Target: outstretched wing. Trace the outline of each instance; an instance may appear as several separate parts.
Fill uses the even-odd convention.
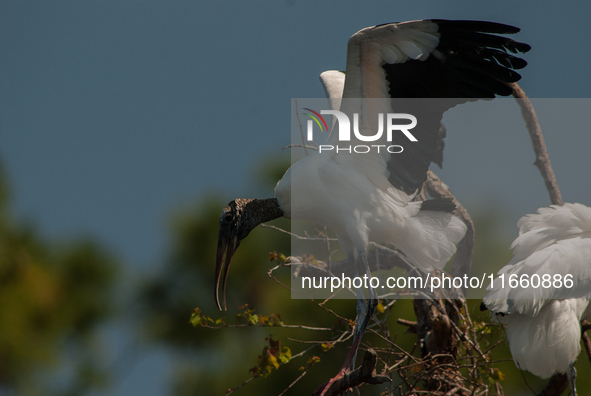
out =
[[[404,134],[395,134],[390,144],[404,146],[403,153],[391,154],[384,150],[378,155],[385,161],[389,183],[408,194],[412,194],[419,190],[426,179],[426,173],[431,162],[440,158],[443,146],[440,131],[440,123],[444,112],[455,105],[483,98],[493,98],[497,95],[509,95],[513,92],[510,84],[519,80],[521,76],[513,70],[526,67],[526,61],[508,53],[527,52],[530,46],[496,34],[516,34],[520,29],[510,26],[491,22],[471,21],[424,20],[408,22],[384,24],[363,29],[352,36],[348,43],[346,76],[343,88],[341,110],[349,114],[365,112],[360,101],[346,101],[350,99],[380,98],[393,100],[388,106],[388,112],[413,114],[419,121],[413,130],[418,142],[410,142]],[[337,72],[325,72],[321,80],[329,97],[335,99],[340,86],[337,74],[325,74]],[[372,112],[376,114],[384,109],[379,104]],[[329,138],[332,143],[338,143],[336,133]]]

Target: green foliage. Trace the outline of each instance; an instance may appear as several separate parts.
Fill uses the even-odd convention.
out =
[[[299,368],[300,371],[307,371],[313,366],[321,361],[321,358],[317,356],[314,355],[309,358],[308,359],[306,363],[307,365]],[[324,351],[324,346],[323,349]]]
[[[493,383],[499,381],[503,381],[507,378],[506,377],[498,368],[494,368],[493,370],[493,374],[488,376],[489,382],[491,384],[495,384]]]
[[[268,341],[269,345],[264,347],[261,355],[257,356],[257,365],[249,370],[257,377],[261,376],[266,377],[274,371],[272,370],[277,370],[281,364],[285,364],[290,361],[292,354],[290,348],[281,345],[281,341],[274,341],[272,334],[264,341]]]
[[[248,303],[238,308],[241,309],[246,309],[241,313],[237,314],[237,321],[245,320],[248,324],[252,325],[275,326],[282,325],[283,323],[280,318],[280,314],[263,315],[255,314],[255,309],[248,309]]]
[[[238,308],[244,310],[236,315],[236,321],[237,325],[229,325],[225,323],[225,319],[221,317],[215,320],[208,316],[203,314],[202,313],[200,308],[193,308],[189,322],[195,327],[199,326],[213,328],[231,327],[250,326],[279,326],[283,325],[279,314],[263,315],[259,314],[255,314],[255,309],[248,309],[248,304],[246,304]]]
[[[108,375],[101,367],[95,346],[99,338],[99,326],[113,315],[112,288],[118,262],[103,248],[88,240],[80,240],[57,243],[41,237],[32,224],[22,224],[12,219],[8,205],[6,184],[0,179],[0,387],[11,389],[20,394],[78,394],[105,385]],[[74,377],[67,385],[56,388],[56,383],[50,379],[66,366],[73,368]]]
[[[223,318],[219,318],[215,320],[206,315],[202,315],[200,308],[194,308],[189,321],[194,327],[199,326],[207,327],[213,325],[225,325]]]

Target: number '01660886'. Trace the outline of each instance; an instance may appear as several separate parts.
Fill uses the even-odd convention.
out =
[[[527,274],[512,274],[508,276],[505,274],[501,274],[495,279],[492,273],[489,277],[491,281],[491,289],[494,285],[494,282],[501,282],[501,288],[509,287],[512,288],[535,288],[533,289],[542,288],[548,289],[552,287],[558,289],[563,288],[572,288],[574,284],[572,274],[568,274],[564,275],[560,274],[542,274],[544,275],[535,274],[531,275]]]

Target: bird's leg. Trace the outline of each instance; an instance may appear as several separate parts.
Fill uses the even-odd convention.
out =
[[[350,371],[354,371],[358,347],[362,336],[364,332],[367,325],[364,326],[367,310],[366,302],[364,294],[362,288],[355,288],[357,299],[357,304],[356,309],[357,313],[356,322],[354,333],[353,343],[349,354],[342,367]]]
[[[359,346],[361,339],[367,328],[378,304],[377,292],[371,285],[371,281],[369,283],[369,299],[366,303],[365,297],[361,288],[356,288],[357,302],[357,319],[353,344],[349,356],[353,354],[351,362],[349,362],[349,370],[352,371],[355,369],[355,362]],[[365,252],[359,252],[359,257],[364,264],[365,274],[371,279],[371,273]],[[343,366],[344,369],[347,364],[348,357]],[[358,276],[357,272],[355,264],[355,275]],[[356,387],[358,394],[360,390]]]
[[[355,288],[357,299],[357,316],[353,343],[349,354],[343,365],[343,369],[354,370],[358,347],[362,337],[375,311],[378,301],[376,291],[370,285],[369,290],[370,299],[366,302],[362,287]],[[365,252],[359,252],[358,256],[363,263],[365,268],[365,272],[368,276],[371,274]],[[357,266],[353,262],[354,275],[358,278]]]
[[[576,370],[574,366],[574,363],[570,363],[566,374],[568,379],[571,391],[571,396],[577,396],[575,384],[576,374]]]
[[[354,370],[358,347],[365,328],[368,325],[363,326],[367,311],[365,296],[361,287],[355,287],[355,291],[357,300],[356,312],[357,312],[356,322],[353,341],[350,351],[343,365],[341,370],[352,371]],[[349,260],[351,264],[354,279],[359,277],[355,261],[356,255],[352,255]]]
[[[378,298],[376,290],[371,286],[371,280],[369,283],[369,296],[370,298],[368,302],[368,308],[364,320],[362,334],[368,326],[378,304]],[[366,252],[360,252],[359,255],[364,265],[365,272],[367,276],[371,279],[371,272],[367,258]]]
[[[333,383],[342,378],[354,370],[355,366],[355,362],[359,345],[363,334],[368,325],[377,304],[377,299],[374,298],[375,290],[370,288],[370,296],[372,297],[368,303],[366,302],[362,287],[355,287],[355,291],[357,299],[357,315],[353,342],[350,350],[341,368],[335,377],[331,378],[327,383],[321,385],[315,390],[314,395],[323,396],[329,390]],[[355,260],[356,255],[346,252],[352,267],[352,273],[355,278],[359,278]],[[367,263],[367,259],[364,253],[360,253],[359,256],[366,266],[366,272],[369,268]]]

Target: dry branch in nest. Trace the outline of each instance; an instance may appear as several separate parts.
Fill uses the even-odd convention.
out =
[[[372,384],[380,384],[392,381],[390,377],[386,375],[376,375],[377,353],[372,349],[368,349],[365,354],[362,365],[354,371],[343,375],[343,376],[332,383],[329,388],[326,388],[327,383],[320,385],[314,393],[314,396],[334,396],[343,394],[349,389],[356,387],[365,383]]]

